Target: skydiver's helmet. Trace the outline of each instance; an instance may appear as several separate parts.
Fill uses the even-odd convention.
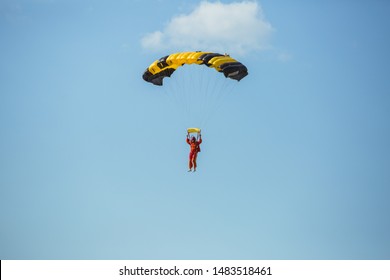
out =
[[[191,142],[195,142],[196,140],[195,136],[192,136],[191,141]]]

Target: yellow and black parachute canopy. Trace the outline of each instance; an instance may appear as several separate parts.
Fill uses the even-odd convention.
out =
[[[176,69],[186,64],[192,64],[205,65],[216,70],[217,71],[223,73],[225,77],[239,81],[243,78],[248,75],[248,71],[245,65],[230,57],[229,55],[209,52],[204,52],[199,51],[195,52],[184,52],[171,54],[163,57],[153,62],[145,71],[143,75],[143,79],[148,82],[152,83],[155,85],[163,85],[163,79],[166,77],[170,77]]]

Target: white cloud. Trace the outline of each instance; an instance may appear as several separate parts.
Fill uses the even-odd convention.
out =
[[[219,52],[226,52],[244,54],[254,50],[261,50],[269,47],[268,40],[270,35],[273,31],[271,24],[265,20],[260,5],[256,2],[252,1],[236,2],[226,4],[219,2],[214,2],[202,1],[194,10],[188,14],[183,14],[172,18],[162,31],[158,31],[145,35],[142,39],[142,45],[145,49],[152,50],[162,50],[182,51],[203,50]]]

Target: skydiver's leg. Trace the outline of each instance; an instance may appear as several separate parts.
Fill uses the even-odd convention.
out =
[[[194,153],[193,160],[194,171],[196,171],[197,165],[197,153]]]
[[[193,153],[190,153],[189,156],[189,171],[191,171],[193,166]]]

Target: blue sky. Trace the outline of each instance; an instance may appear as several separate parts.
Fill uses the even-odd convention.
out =
[[[389,25],[390,1],[269,1],[246,2],[232,1],[210,2],[169,0],[123,1],[1,0],[0,5],[0,123],[0,259],[390,259],[390,171],[390,86]],[[203,141],[197,173],[187,173],[188,146],[185,142],[186,127],[197,125],[190,123],[177,102],[172,101],[169,90],[142,81],[142,73],[152,61],[172,52],[202,49],[222,52],[225,46],[229,54],[249,67],[249,75],[237,84],[203,127]]]

